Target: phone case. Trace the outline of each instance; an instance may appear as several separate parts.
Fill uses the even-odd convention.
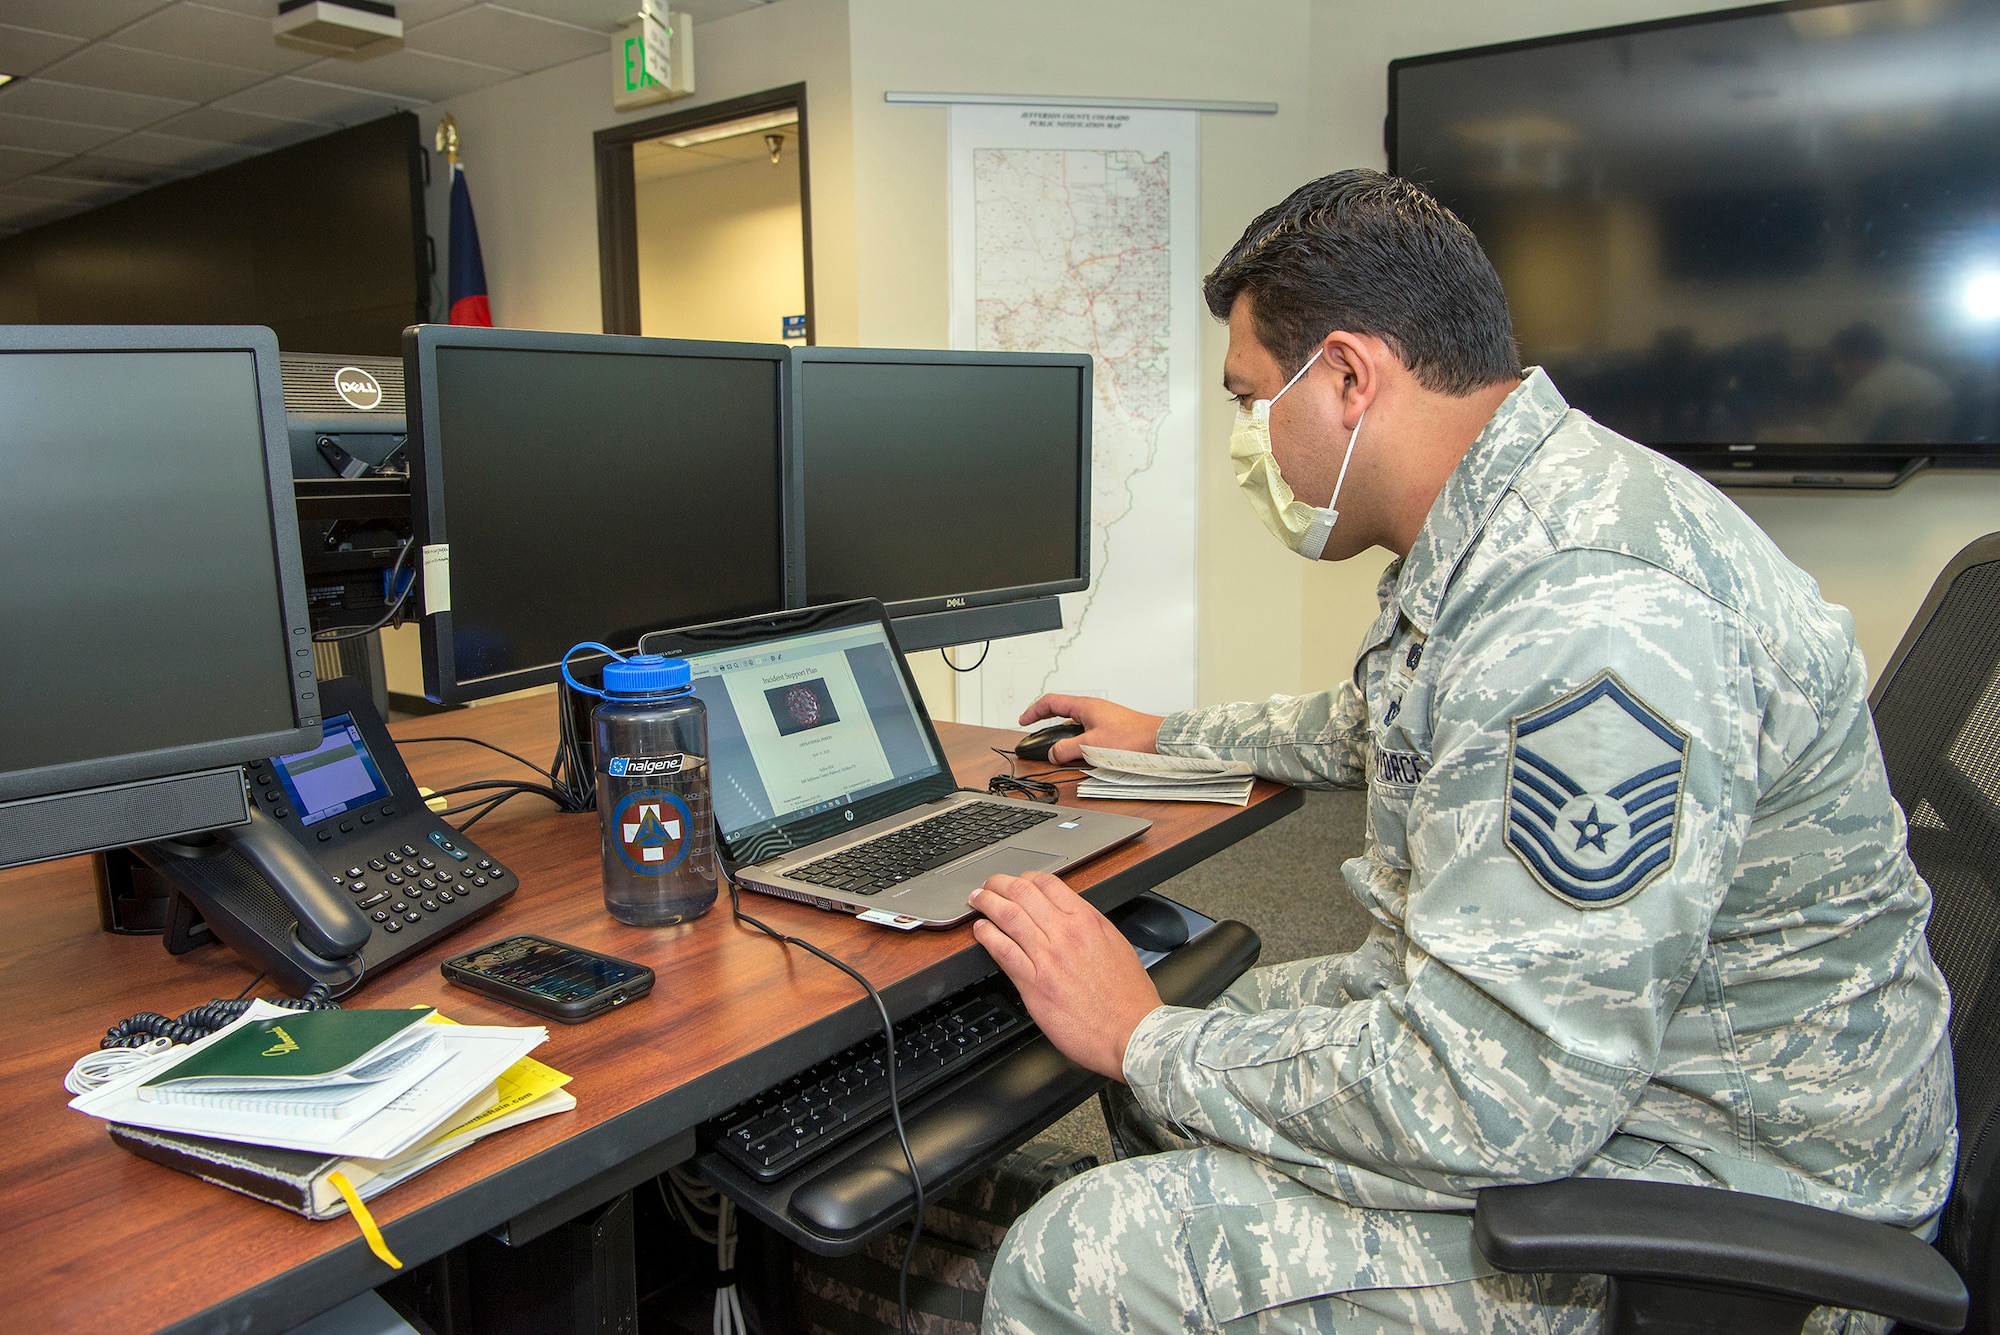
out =
[[[656,980],[651,969],[631,961],[546,938],[523,933],[517,934],[597,959],[606,959],[640,970],[637,975],[590,997],[570,1002],[559,1001],[493,978],[460,965],[459,959],[446,960],[440,967],[443,976],[451,983],[537,1015],[564,1023],[580,1023],[649,993]],[[479,955],[479,949],[466,954]]]

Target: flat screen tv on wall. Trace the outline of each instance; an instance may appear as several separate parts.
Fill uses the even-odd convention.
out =
[[[399,113],[178,181],[0,240],[0,324],[245,324],[270,326],[286,351],[399,355],[403,328],[429,319],[431,289],[423,201],[424,158],[414,114]]]
[[[1525,363],[1545,366],[1575,407],[1723,482],[1885,486],[1925,465],[2000,464],[2000,5],[1988,0],[1846,0],[1767,5],[1392,62],[1386,140],[1391,171],[1426,186],[1478,233],[1507,288]]]

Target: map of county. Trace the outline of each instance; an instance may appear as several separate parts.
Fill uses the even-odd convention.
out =
[[[1171,411],[1171,155],[1120,149],[1053,148],[983,148],[972,151],[975,346],[980,350],[1085,352],[1094,357],[1091,589],[1065,601],[1065,628],[1057,633],[995,641],[980,674],[978,712],[988,724],[1009,725],[1024,706],[1048,689],[1120,695],[1117,662],[1156,647],[1117,634],[1113,625],[1143,623],[1161,609],[1144,603],[1146,582],[1121,567],[1140,557],[1121,540],[1134,517],[1136,487],[1160,461],[1162,428]]]

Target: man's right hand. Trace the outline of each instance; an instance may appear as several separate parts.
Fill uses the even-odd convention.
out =
[[[1165,717],[1145,714],[1100,698],[1049,694],[1032,703],[1019,719],[1023,727],[1054,717],[1069,718],[1085,727],[1083,735],[1058,741],[1050,750],[1050,761],[1069,765],[1081,759],[1083,745],[1148,753],[1156,751],[1158,733]]]

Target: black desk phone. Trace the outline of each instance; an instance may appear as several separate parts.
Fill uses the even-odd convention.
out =
[[[283,984],[343,996],[367,976],[483,915],[516,890],[516,876],[429,810],[361,682],[341,678],[320,682],[323,742],[311,751],[254,762],[246,767],[250,823],[208,835],[138,846],[131,850],[198,910],[215,936]]]

